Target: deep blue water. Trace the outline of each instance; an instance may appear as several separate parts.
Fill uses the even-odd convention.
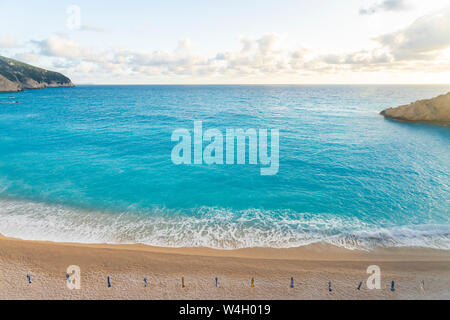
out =
[[[421,124],[400,123],[383,119],[378,113],[384,109],[449,92],[450,86],[80,86],[75,88],[47,89],[0,95],[0,233],[25,239],[81,242],[140,243],[164,246],[203,246],[225,248],[261,246],[288,247],[323,241],[345,246],[370,248],[376,245],[395,246],[420,246],[450,249],[450,128]],[[280,129],[279,173],[274,176],[260,176],[260,165],[213,165],[175,166],[169,157],[176,143],[171,141],[171,133],[180,127],[192,130],[195,120],[203,121],[204,128],[231,128]]]

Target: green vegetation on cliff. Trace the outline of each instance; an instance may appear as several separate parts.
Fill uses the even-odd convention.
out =
[[[72,87],[74,86],[70,79],[59,73],[32,66],[22,62],[0,56],[0,92],[9,92],[20,91],[26,89],[37,89],[49,87]]]

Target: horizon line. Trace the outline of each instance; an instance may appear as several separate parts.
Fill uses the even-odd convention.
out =
[[[175,86],[179,85],[188,86],[249,86],[299,86],[322,85],[361,85],[361,86],[366,85],[414,85],[423,86],[427,85],[432,86],[450,86],[450,83],[291,83],[267,83],[263,84],[259,83],[212,83],[197,83],[199,84],[191,83],[135,83],[137,84],[115,83],[111,84],[105,83],[74,83],[75,86],[91,85],[106,86],[147,86],[151,85],[160,86]]]

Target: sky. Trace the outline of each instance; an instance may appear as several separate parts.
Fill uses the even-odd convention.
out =
[[[76,84],[330,84],[386,83],[450,84],[450,0],[273,0],[181,1],[171,0],[159,1],[145,0],[109,1],[0,0],[0,55],[6,56],[67,75]]]

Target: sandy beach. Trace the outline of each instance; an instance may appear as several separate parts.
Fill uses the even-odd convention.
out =
[[[327,245],[312,245],[300,248],[280,249],[257,248],[230,251],[201,248],[160,248],[141,245],[91,245],[26,241],[0,237],[0,299],[214,299],[413,299],[450,299],[450,255],[449,251],[413,248],[378,249],[373,252],[353,251]],[[81,269],[81,290],[69,290],[66,286],[66,270],[69,265],[78,265]],[[381,290],[369,290],[366,286],[367,275],[366,270],[369,265],[378,265],[381,269]],[[395,291],[391,291],[391,282],[395,280]],[[327,289],[330,281],[332,286],[332,293]],[[111,280],[111,288],[107,284],[108,275]],[[294,288],[290,288],[292,276],[294,280]],[[148,287],[145,287],[144,278],[148,279]],[[356,289],[362,280],[361,290]],[[256,286],[251,288],[251,278]],[[216,276],[220,285],[216,288]],[[181,287],[184,276],[185,288]],[[33,283],[28,283],[27,274]],[[423,280],[424,286],[422,291],[421,284]]]

